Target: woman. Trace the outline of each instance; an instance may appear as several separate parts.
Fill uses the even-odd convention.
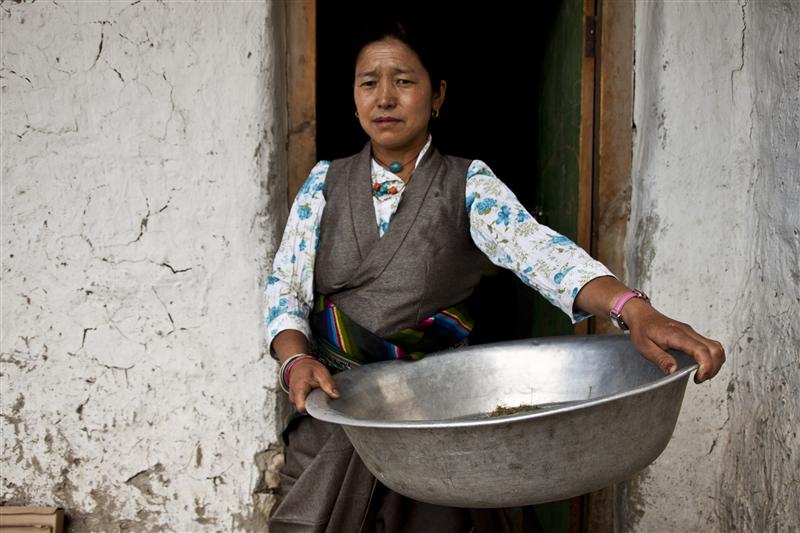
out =
[[[700,366],[695,379],[699,382],[715,376],[725,359],[722,346],[656,311],[641,291],[632,291],[568,239],[537,223],[484,163],[438,154],[427,131],[430,119],[438,115],[448,89],[421,43],[400,24],[390,24],[366,36],[357,48],[354,85],[355,114],[370,141],[361,153],[345,159],[317,164],[296,198],[266,291],[268,300],[267,329],[271,350],[282,363],[280,380],[300,416],[305,410],[305,397],[317,387],[333,398],[340,396],[330,373],[353,366],[393,358],[413,358],[465,342],[471,326],[464,303],[480,279],[481,255],[510,270],[577,321],[590,314],[611,316],[631,332],[631,338],[640,353],[667,373],[675,371],[677,362],[663,350],[673,348],[692,355]],[[339,428],[307,417],[294,416],[285,433],[288,444],[281,488],[284,498],[271,519],[270,531],[452,531],[487,530],[493,527],[491,513],[439,507],[409,500],[382,486],[368,472]]]

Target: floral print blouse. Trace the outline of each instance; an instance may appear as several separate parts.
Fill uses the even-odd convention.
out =
[[[478,159],[470,164],[465,178],[466,206],[470,223],[470,233],[475,244],[495,265],[512,270],[524,283],[536,290],[576,322],[589,315],[573,310],[574,299],[582,287],[592,279],[611,274],[609,270],[570,240],[536,221],[526,210],[508,187],[498,179],[487,165]],[[320,222],[325,203],[323,192],[329,161],[320,161],[314,167],[298,193],[291,209],[282,241],[273,262],[273,270],[265,286],[267,305],[265,320],[268,347],[277,334],[286,329],[298,330],[310,338],[308,319],[313,304],[314,265],[320,230]],[[372,160],[373,203],[380,236],[384,235],[401,200],[405,185],[401,178]],[[430,138],[416,160],[415,168],[430,146]]]

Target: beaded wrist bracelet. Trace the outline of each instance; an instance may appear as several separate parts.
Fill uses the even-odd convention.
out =
[[[297,363],[303,360],[309,359],[316,360],[316,358],[308,354],[300,353],[287,358],[282,364],[279,370],[279,383],[281,388],[285,393],[289,394],[289,378],[291,370],[295,365]]]

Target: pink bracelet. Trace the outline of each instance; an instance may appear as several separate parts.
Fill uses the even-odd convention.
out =
[[[650,301],[649,297],[642,291],[638,289],[634,289],[634,290],[626,292],[619,297],[609,313],[612,322],[615,326],[624,331],[630,329],[622,319],[621,314],[622,309],[627,302],[634,298],[641,299],[649,303]]]
[[[293,367],[300,361],[309,359],[316,360],[316,358],[307,354],[297,354],[287,359],[283,364],[279,376],[280,387],[288,394],[289,392],[289,385],[290,373]]]
[[[289,384],[290,376],[291,371],[296,364],[301,361],[309,359],[316,360],[313,356],[308,355],[304,355],[295,359],[288,364],[284,371],[285,381],[287,385]]]

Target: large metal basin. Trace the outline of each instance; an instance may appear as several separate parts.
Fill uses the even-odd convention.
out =
[[[697,366],[686,354],[673,353],[680,364],[677,372],[667,377],[637,353],[626,335],[565,337],[519,341],[471,347],[443,352],[416,362],[393,361],[368,365],[335,375],[342,399],[333,401],[317,389],[307,398],[308,413],[321,420],[341,424],[366,466],[386,486],[409,497],[434,504],[474,508],[515,506],[565,499],[625,480],[655,460],[666,447],[676,423],[688,378]],[[513,407],[521,405],[538,405],[541,409],[507,416],[487,416],[499,406]]]

